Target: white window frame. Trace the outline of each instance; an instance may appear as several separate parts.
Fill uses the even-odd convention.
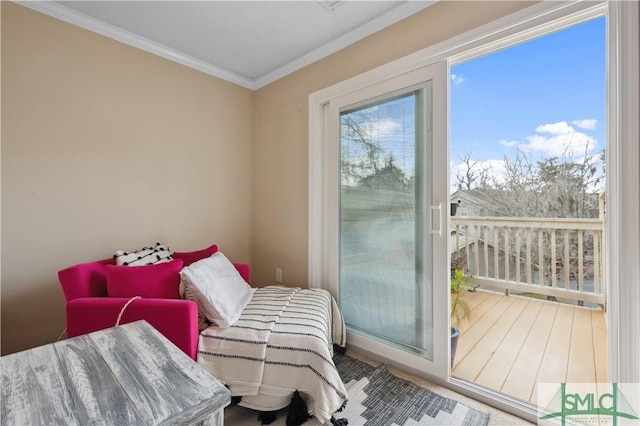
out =
[[[640,308],[640,263],[637,258],[640,251],[640,136],[638,118],[640,114],[639,69],[640,36],[638,28],[640,19],[638,3],[625,1],[595,2],[540,2],[523,10],[485,25],[309,95],[309,190],[308,287],[324,287],[326,275],[323,245],[328,232],[324,216],[325,208],[325,194],[323,117],[325,105],[333,98],[439,61],[461,62],[534,37],[543,35],[603,14],[607,16],[608,57],[607,72],[609,80],[607,102],[607,182],[608,212],[605,226],[606,238],[606,266],[607,280],[610,285],[607,310],[609,358],[609,377],[611,382],[640,382]],[[536,413],[528,405],[482,388],[450,379],[444,382],[435,377],[426,377],[438,383],[535,422],[537,418]]]

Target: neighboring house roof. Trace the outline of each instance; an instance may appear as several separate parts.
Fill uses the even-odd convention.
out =
[[[477,189],[470,190],[459,190],[450,195],[451,203],[458,203],[463,208],[475,207],[475,210],[484,210],[486,215],[500,216],[505,215],[500,210],[500,205],[496,206],[496,200],[500,199],[498,194],[499,190]]]
[[[496,189],[472,189],[470,190],[458,190],[450,195],[450,203],[457,203],[462,208],[467,209],[467,216],[494,216],[498,217],[511,215],[507,212],[514,209],[505,209],[505,200],[525,200],[528,196],[533,201],[539,194],[525,192],[516,196],[510,192]],[[596,218],[599,204],[601,199],[604,201],[604,193],[587,193],[582,195],[589,205],[591,210],[595,210]],[[525,201],[522,206],[524,214],[510,214],[513,216],[528,216],[537,217],[537,214],[530,214],[531,206],[527,207]]]

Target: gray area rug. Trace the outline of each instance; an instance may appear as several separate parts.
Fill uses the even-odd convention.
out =
[[[399,378],[390,373],[385,365],[375,367],[345,355],[335,355],[334,361],[348,392],[349,398],[346,408],[341,412],[335,414],[336,419],[346,417],[349,421],[349,425],[383,426],[444,425],[487,425],[489,420],[489,414],[478,411],[452,399],[441,396],[434,392]]]
[[[428,425],[488,425],[489,414],[478,411],[452,399],[441,396],[434,392],[397,377],[390,373],[384,365],[375,367],[346,355],[334,355],[334,361],[348,392],[349,400],[344,410],[335,414],[335,418],[347,418],[350,426],[405,426]],[[230,406],[225,409],[224,425],[238,426],[261,425],[256,412],[239,406]],[[276,420],[271,426],[285,426],[287,410],[278,411]],[[315,417],[306,422],[303,426],[322,426]]]

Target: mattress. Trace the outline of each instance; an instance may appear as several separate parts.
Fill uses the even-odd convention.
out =
[[[342,316],[334,299],[326,290],[293,288],[271,286],[257,289],[237,322],[227,329],[212,325],[200,333],[197,361],[230,389],[232,396],[242,396],[239,405],[261,411],[273,411],[288,407],[294,390],[298,390],[305,401],[310,413],[324,423],[336,412],[343,408],[347,400],[347,392],[332,360],[334,345],[345,347],[346,333]]]

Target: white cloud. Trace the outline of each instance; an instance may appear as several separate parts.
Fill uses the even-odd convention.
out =
[[[451,80],[455,85],[460,84],[465,81],[463,76],[461,75],[452,73],[451,76]]]
[[[501,183],[503,183],[505,179],[506,173],[506,169],[504,161],[495,159],[490,159],[488,160],[479,162],[480,168],[488,168],[489,172],[489,178]]]
[[[586,130],[594,130],[598,121],[595,119],[582,119],[580,120],[575,120],[571,122],[571,123],[580,128]]]
[[[511,147],[518,146],[520,143],[517,141],[510,141],[503,139],[502,139],[498,141],[500,144],[506,147]]]
[[[584,154],[592,151],[597,147],[597,143],[596,139],[582,132],[577,131],[564,120],[559,122],[540,125],[536,129],[536,134],[527,137],[527,143],[521,144],[522,149],[529,151],[540,151],[546,156],[567,156],[571,157]]]
[[[378,120],[361,122],[360,127],[367,137],[373,140],[385,136],[401,131],[403,127],[402,124],[392,119],[380,119]]]
[[[548,133],[553,135],[557,135],[566,134],[575,131],[566,121],[562,121],[555,123],[549,124],[545,124],[541,125],[536,128],[536,132],[541,133]]]

